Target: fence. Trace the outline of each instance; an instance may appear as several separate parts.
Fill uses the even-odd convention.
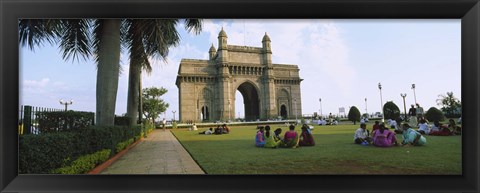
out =
[[[23,134],[39,134],[40,132],[39,127],[40,129],[39,120],[40,119],[39,114],[42,112],[61,112],[65,110],[59,109],[49,108],[39,107],[35,107],[27,105],[21,105],[19,111],[19,115],[18,132],[20,135]],[[92,123],[93,125],[93,119],[94,115],[92,115]],[[92,112],[87,112],[93,114],[95,114]],[[65,124],[67,123],[63,121],[61,121]]]

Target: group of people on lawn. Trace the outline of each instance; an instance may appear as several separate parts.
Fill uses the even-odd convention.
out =
[[[362,123],[355,133],[354,138],[354,143],[359,144],[365,145],[372,144],[376,146],[383,147],[400,146],[397,141],[396,134],[403,134],[403,140],[400,145],[421,146],[426,144],[426,138],[422,135],[435,135],[440,136],[457,135],[461,135],[461,127],[457,125],[453,119],[450,119],[448,125],[442,125],[437,121],[430,127],[424,117],[421,117],[418,126],[418,130],[414,130],[408,123],[404,123],[398,126],[395,120],[389,120],[389,125],[395,132],[391,131],[386,127],[384,123],[380,123],[376,120],[372,129],[371,136],[369,130],[366,129],[366,124]]]
[[[211,126],[208,130],[201,132],[198,133],[200,134],[210,135],[213,134],[217,135],[224,134],[229,134],[230,132],[230,128],[225,124],[221,125],[223,126],[217,126],[214,130]]]
[[[374,146],[383,147],[399,146],[400,144],[397,142],[396,133],[390,130],[386,127],[384,123],[379,124],[377,120],[373,126],[371,136],[369,131],[366,128],[366,124],[362,123],[355,133],[354,138],[354,143],[358,144],[365,145],[373,144]],[[405,123],[400,126],[400,130],[402,131],[403,136],[403,140],[400,145],[403,145],[421,146],[426,144],[426,138],[416,131],[412,129],[408,123]]]
[[[286,131],[283,137],[281,137],[282,129],[278,128],[272,132],[269,124],[264,127],[258,127],[257,133],[255,137],[255,144],[257,147],[274,148],[280,147],[285,148],[296,148],[299,146],[314,146],[315,144],[313,136],[309,126],[305,124],[302,127],[302,131],[300,135],[295,131],[295,125],[289,125],[289,131]]]

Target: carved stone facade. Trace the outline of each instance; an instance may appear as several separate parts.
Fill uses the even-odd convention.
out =
[[[222,28],[218,36],[218,50],[212,45],[209,51],[209,60],[185,59],[181,60],[176,81],[179,92],[179,121],[226,121],[235,119],[235,99],[237,89],[242,95],[244,100],[245,120],[258,120],[275,119],[281,116],[284,119],[294,119],[302,114],[300,82],[304,79],[300,79],[298,65],[272,64],[272,54],[269,35],[265,34],[262,40],[262,47],[254,47],[227,45],[227,35]]]

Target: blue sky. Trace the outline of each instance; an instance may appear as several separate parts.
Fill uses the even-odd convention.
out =
[[[406,93],[407,111],[409,105],[414,103],[414,94],[410,84],[416,84],[416,99],[424,108],[439,107],[436,103],[439,95],[452,91],[457,98],[461,99],[461,24],[459,19],[445,20],[326,20],[245,20],[228,19],[224,20],[204,20],[203,32],[199,35],[188,34],[181,26],[177,26],[181,36],[181,42],[178,47],[171,48],[167,63],[151,59],[154,67],[150,75],[143,74],[143,87],[165,87],[169,92],[162,97],[171,105],[166,114],[167,118],[173,118],[173,111],[178,111],[178,90],[174,84],[181,58],[200,59],[208,59],[208,50],[212,43],[217,47],[217,37],[222,26],[228,34],[228,44],[261,47],[261,41],[265,32],[270,36],[274,63],[299,65],[300,77],[305,80],[301,83],[303,115],[320,111],[319,97],[322,99],[322,114],[338,114],[340,107],[356,106],[363,114],[367,108],[368,113],[380,111],[381,106],[379,90],[377,84],[381,81],[383,102],[392,101],[403,111],[403,100],[399,93]],[[95,112],[96,63],[92,60],[66,61],[62,59],[58,45],[46,44],[33,50],[26,48],[20,48],[20,104],[63,109],[58,100],[75,100],[69,109]],[[126,112],[126,106],[128,75],[128,53],[124,52],[121,58],[122,73],[120,77],[117,97],[116,114],[121,115]],[[237,90],[236,115],[243,116],[243,100]]]

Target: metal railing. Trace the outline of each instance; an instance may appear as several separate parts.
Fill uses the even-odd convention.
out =
[[[27,105],[21,105],[19,111],[18,133],[21,135],[24,134],[31,134],[29,133],[37,134],[39,133],[38,126],[38,118],[37,116],[38,112],[46,112],[65,111],[61,109],[48,108],[40,107],[35,107]]]

